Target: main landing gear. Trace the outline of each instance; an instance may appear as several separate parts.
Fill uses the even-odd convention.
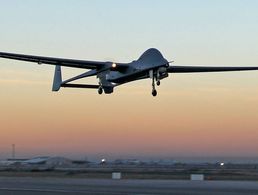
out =
[[[103,94],[103,89],[101,81],[99,81],[99,85],[98,92],[99,95]]]
[[[98,89],[98,93],[100,96],[103,92],[103,88],[100,86]]]
[[[111,84],[113,83],[107,82],[105,79],[104,82],[100,80],[99,83],[100,84],[96,87],[98,91],[99,96],[100,95],[104,93],[107,94],[112,94],[114,90],[115,85]]]

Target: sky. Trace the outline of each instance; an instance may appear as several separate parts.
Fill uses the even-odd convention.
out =
[[[54,66],[44,65],[0,59],[0,158],[8,158],[11,154],[11,144],[15,143],[17,157],[31,157],[37,155],[65,156],[75,158],[137,158],[218,157],[216,156],[258,158],[258,72],[190,74],[171,74],[158,88],[158,98],[151,97],[151,80],[135,82],[116,88],[114,94],[99,96],[95,90],[75,89],[62,89],[57,93],[51,92]],[[0,0],[0,22],[1,26],[0,51],[57,57],[104,61],[129,62],[137,58],[147,49],[153,47],[158,48],[169,61],[174,60],[176,65],[226,65],[253,66],[258,65],[258,1],[254,0],[214,0],[109,0],[105,1],[97,0],[47,0],[43,1],[25,0]],[[68,78],[84,71],[63,67],[64,78]],[[96,78],[82,80],[85,83],[98,83]]]

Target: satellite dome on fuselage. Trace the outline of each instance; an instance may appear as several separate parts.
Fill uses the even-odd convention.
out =
[[[166,63],[167,61],[163,56],[159,50],[155,48],[151,48],[149,49],[143,53],[139,59],[137,60],[140,61],[147,63],[164,63],[164,62]]]

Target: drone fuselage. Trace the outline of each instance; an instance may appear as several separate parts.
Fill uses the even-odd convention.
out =
[[[119,71],[113,71],[111,70],[106,72],[106,81],[117,84],[122,84],[133,81],[143,79],[149,78],[150,76],[148,70],[156,70],[156,73],[159,69],[161,74],[165,74],[166,70],[161,68],[164,67],[168,67],[169,65],[168,61],[164,58],[162,54],[156,49],[149,49],[137,60],[134,61],[130,63],[124,64],[127,68],[123,70]]]

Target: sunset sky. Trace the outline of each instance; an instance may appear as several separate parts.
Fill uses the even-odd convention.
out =
[[[237,73],[180,74],[172,75],[161,82],[156,99],[151,96],[151,79],[135,82],[116,88],[114,94],[99,96],[96,90],[74,89],[62,89],[57,93],[51,92],[54,66],[44,65],[0,59],[0,159],[10,158],[11,144],[15,143],[17,148],[17,157],[30,157],[36,155],[66,156],[76,158],[99,158],[103,157],[114,158],[162,158],[185,157],[258,157],[258,71]],[[107,61],[128,62],[138,58],[144,51],[151,47],[158,48],[169,61],[174,60],[176,65],[226,65],[253,66],[258,65],[258,1],[252,0],[205,0],[110,0],[106,1],[100,0],[48,0],[40,1],[0,0],[0,51],[67,58]],[[63,67],[64,78],[68,78],[84,71]],[[96,78],[82,80],[84,82],[97,83]]]

